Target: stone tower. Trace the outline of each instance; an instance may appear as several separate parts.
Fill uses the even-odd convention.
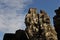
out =
[[[60,40],[60,6],[59,8],[55,10],[56,15],[53,17],[54,24],[56,32],[57,32],[58,40]]]

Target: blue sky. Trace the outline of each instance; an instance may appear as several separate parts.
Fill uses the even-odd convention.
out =
[[[38,13],[41,9],[46,11],[46,13],[50,16],[51,20],[51,24],[53,25],[53,17],[55,14],[54,10],[58,8],[60,5],[60,0],[0,0],[0,40],[3,40],[3,37],[4,33],[14,33],[16,30],[21,29],[25,29],[24,20],[24,18],[29,9],[29,8],[33,7],[31,8],[37,8]]]

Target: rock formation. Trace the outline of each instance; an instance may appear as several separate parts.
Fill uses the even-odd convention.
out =
[[[29,40],[57,40],[57,34],[55,30],[55,28],[54,30],[50,23],[50,19],[46,12],[42,10],[41,9],[40,14],[38,14],[34,11],[36,11],[36,8],[30,8],[28,13],[25,18],[26,29],[25,29],[27,36]]]
[[[56,15],[53,17],[54,25],[56,32],[57,32],[58,40],[60,40],[60,6],[58,10],[57,8],[55,11]]]
[[[57,38],[57,34],[55,30],[55,28],[54,30],[50,23],[50,18],[44,10],[40,10],[40,13],[38,15],[37,10],[36,8],[30,8],[28,12],[25,17],[25,23],[26,27],[25,30],[17,30],[15,34],[9,34],[9,33],[4,35],[4,39],[2,40],[59,40]]]

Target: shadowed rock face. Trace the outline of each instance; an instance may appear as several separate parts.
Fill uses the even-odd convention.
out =
[[[24,30],[17,30],[15,34],[16,40],[28,40]]]
[[[6,33],[4,36],[3,40],[28,40],[24,30],[17,30],[15,34],[11,33]]]
[[[58,39],[59,40],[60,40],[60,6],[59,8],[55,10],[56,15],[53,17],[54,26],[57,33]]]
[[[3,40],[15,40],[15,34],[10,33],[6,33],[4,36]]]

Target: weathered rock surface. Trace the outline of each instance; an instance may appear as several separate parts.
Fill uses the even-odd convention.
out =
[[[36,14],[38,13],[34,11],[36,11],[36,8],[30,8],[28,13],[25,18],[26,30],[25,30],[27,34],[28,38],[28,39],[33,40],[59,40],[57,38],[57,34],[55,30],[55,28],[54,30],[50,23],[50,19],[46,12],[42,10],[41,9],[40,14]]]

